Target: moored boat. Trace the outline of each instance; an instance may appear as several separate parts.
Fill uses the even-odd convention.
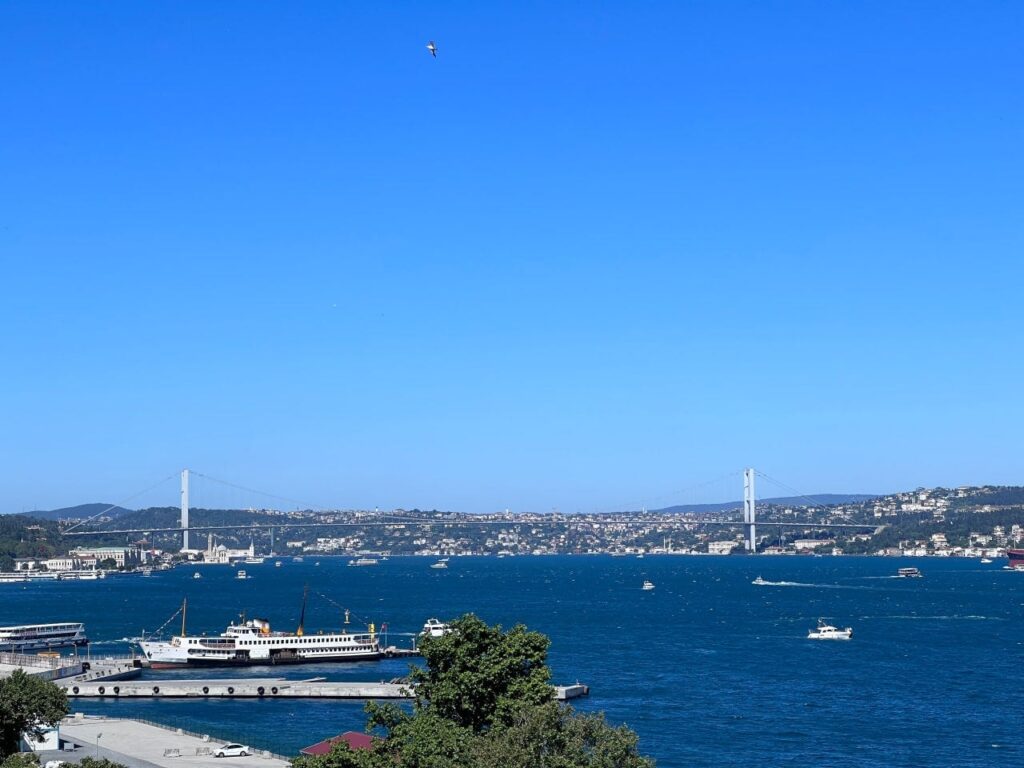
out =
[[[141,640],[140,645],[150,666],[155,669],[194,666],[245,666],[373,660],[385,656],[374,625],[370,624],[366,633],[332,632],[305,633],[303,623],[306,603],[296,632],[272,631],[269,620],[257,618],[230,624],[222,634],[214,636],[187,634],[185,627],[185,603],[182,607],[182,633],[167,641]]]

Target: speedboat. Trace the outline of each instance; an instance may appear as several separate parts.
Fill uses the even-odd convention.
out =
[[[826,623],[823,619],[819,619],[817,628],[809,631],[808,635],[808,639],[832,640],[849,640],[852,636],[852,628],[841,629]]]
[[[649,580],[645,580],[642,585],[642,591],[649,591],[655,589],[655,584]]]
[[[430,565],[430,568],[435,569],[444,569],[448,568],[446,560],[448,559],[442,559]]]
[[[448,625],[435,618],[430,618],[424,625],[420,634],[421,636],[440,637],[453,631]]]
[[[987,557],[983,557],[980,561],[981,564],[990,564],[994,561],[993,560]]]
[[[202,574],[197,571],[197,572],[194,573],[192,578],[195,579],[200,579],[202,578]]]
[[[753,585],[767,585],[771,583],[765,580],[759,575],[752,582]]]
[[[236,579],[244,580],[249,578],[245,570],[239,569],[236,574]]]

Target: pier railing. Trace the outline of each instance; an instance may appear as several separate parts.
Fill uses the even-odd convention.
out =
[[[0,663],[20,667],[31,667],[45,669],[57,669],[72,664],[77,663],[77,660],[71,658],[51,657],[27,655],[6,652],[0,653]]]

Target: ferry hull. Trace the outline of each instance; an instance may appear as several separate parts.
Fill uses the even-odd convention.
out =
[[[1016,570],[1024,570],[1024,549],[1007,549],[1007,555],[1009,562],[1009,567]]]
[[[272,666],[287,666],[303,664],[345,663],[380,660],[386,656],[383,652],[359,656],[349,655],[312,658],[290,657],[284,658],[278,657],[270,659],[190,659],[179,662],[175,661],[148,661],[149,668],[157,670],[165,670],[198,667],[210,668],[215,667],[249,667]]]

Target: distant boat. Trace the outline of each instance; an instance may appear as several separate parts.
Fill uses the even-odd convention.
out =
[[[276,561],[275,562],[275,567],[282,567],[282,561],[278,560]]]
[[[304,558],[301,556],[296,556],[292,558],[292,561],[295,562],[300,563],[304,561]]]
[[[637,559],[644,559],[644,553],[640,553],[637,556],[636,555]]]
[[[994,561],[993,560],[987,557],[983,557],[982,559],[981,557],[980,563],[985,564],[990,564]]]
[[[348,561],[348,566],[374,566],[378,564],[378,560],[374,558],[361,557],[357,559],[353,559]]]
[[[263,564],[265,560],[265,557],[255,556],[251,556],[244,559],[244,563],[249,564]]]
[[[645,580],[642,585],[642,591],[649,591],[655,589],[655,584],[649,580]]]
[[[752,582],[752,584],[757,585],[767,585],[771,583],[765,580],[759,575]]]
[[[236,579],[243,580],[250,578],[245,570],[239,569],[236,574]]]
[[[431,565],[430,568],[435,569],[447,569],[448,567],[447,563],[447,559],[439,560]]]
[[[809,631],[808,635],[808,639],[830,640],[850,640],[852,637],[852,628],[848,627],[844,630],[828,624],[823,620],[819,618],[817,628]]]
[[[898,568],[897,576],[901,578],[918,578],[922,577],[922,574],[918,568],[914,567]]]
[[[202,578],[202,574],[197,571],[197,572],[194,573],[192,578],[195,579],[200,579]]]
[[[144,577],[148,577],[152,576],[153,571],[153,567],[142,567],[141,572]]]

